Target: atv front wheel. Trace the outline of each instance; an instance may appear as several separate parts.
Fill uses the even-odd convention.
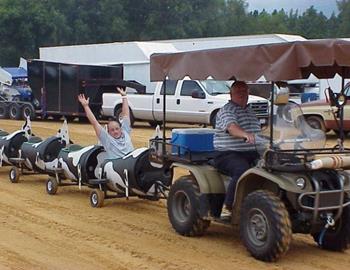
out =
[[[288,212],[282,201],[272,193],[268,191],[258,190],[248,195],[243,202],[241,210],[240,229],[240,236],[248,251],[257,259],[264,261],[275,261],[285,253],[288,251],[292,236],[291,223]]]
[[[342,216],[337,221],[334,227],[328,228],[324,234],[323,238],[321,240],[321,244],[320,241],[321,232],[316,233],[312,235],[314,239],[322,249],[334,251],[343,251],[347,249],[347,246],[350,241],[350,208],[348,205],[343,211]]]
[[[171,223],[176,232],[182,235],[189,236],[199,236],[203,235],[209,226],[211,221],[202,219],[199,214],[200,204],[199,200],[200,192],[198,186],[194,182],[190,175],[182,177],[178,180],[171,186],[167,202],[168,216]]]

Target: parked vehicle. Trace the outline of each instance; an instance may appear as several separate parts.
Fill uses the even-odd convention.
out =
[[[229,101],[229,83],[222,81],[207,80],[205,81],[183,80],[177,81],[167,81],[166,88],[167,103],[166,101],[167,121],[171,122],[205,124],[215,125],[216,114],[221,107]],[[132,117],[132,121],[139,120],[148,121],[151,126],[155,126],[161,122],[163,118],[163,98],[164,86],[162,81],[156,84],[155,92],[152,94],[142,94],[134,93],[128,94],[128,101]],[[104,116],[116,117],[118,119],[121,112],[122,99],[117,93],[103,93],[102,112]],[[250,107],[254,110],[262,125],[266,125],[268,116],[269,106],[267,100],[261,97],[250,95],[248,103]]]
[[[301,106],[304,115],[310,125],[316,129],[320,129],[326,132],[332,130],[336,133],[339,133],[340,127],[340,111],[336,104],[332,104],[328,99],[323,99],[325,100],[321,100],[304,103]],[[343,108],[344,117],[343,122],[343,129],[345,133],[350,132],[350,84],[346,84],[344,91],[344,95],[346,96],[346,103]]]
[[[16,68],[0,68],[0,119],[6,118],[15,119],[24,119],[28,116],[33,117],[33,112],[37,109],[39,109],[39,101],[34,98],[31,88],[29,86],[28,81],[27,70],[21,67]]]
[[[293,233],[310,234],[321,248],[336,251],[346,250],[350,239],[350,149],[344,148],[341,134],[336,147],[324,148],[325,136],[321,130],[311,128],[303,118],[297,106],[288,104],[288,95],[279,95],[275,101],[273,90],[271,104],[281,106],[268,135],[269,146],[254,167],[248,170],[239,178],[236,188],[231,223],[239,226],[241,239],[252,256],[262,261],[275,261],[288,251]],[[222,48],[186,53],[155,55],[151,57],[151,77],[152,81],[174,80],[179,79],[185,74],[202,80],[210,76],[218,80],[227,80],[233,78],[244,81],[253,81],[263,76],[269,81],[276,82],[293,79],[307,78],[312,73],[319,78],[333,77],[336,73],[349,78],[350,64],[349,54],[350,42],[341,40],[316,40],[295,42],[283,44]],[[227,176],[217,170],[211,165],[210,156],[205,153],[181,152],[181,146],[175,145],[165,138],[165,131],[162,140],[153,140],[152,160],[188,171],[188,174],[180,177],[171,186],[167,203],[169,220],[177,233],[188,236],[204,234],[212,221],[225,222],[220,215],[226,191]],[[343,87],[341,94],[332,97],[341,113],[346,101]],[[239,66],[226,64],[239,61]],[[274,117],[274,110],[270,110],[270,118]],[[322,60],[318,57],[322,50]],[[187,144],[184,149],[190,149]]]
[[[3,79],[5,83],[0,85],[0,118],[20,119],[24,119],[28,116],[32,119],[38,117],[44,118],[51,117],[55,119],[59,119],[63,116],[70,120],[76,117],[85,117],[85,114],[76,98],[78,94],[82,93],[90,98],[90,106],[97,118],[101,116],[102,94],[105,92],[115,92],[116,86],[127,87],[134,88],[141,92],[145,92],[145,86],[133,81],[123,81],[123,65],[109,66],[75,65],[71,64],[48,62],[36,60],[29,60],[27,64],[28,70],[28,81],[24,78],[22,73],[16,77],[9,78],[9,73],[0,72],[0,79]],[[27,76],[26,70],[24,75]]]

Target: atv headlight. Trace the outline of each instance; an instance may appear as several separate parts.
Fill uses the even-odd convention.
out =
[[[300,189],[304,189],[306,184],[306,182],[304,178],[301,177],[297,179],[296,180],[295,182],[296,184]]]

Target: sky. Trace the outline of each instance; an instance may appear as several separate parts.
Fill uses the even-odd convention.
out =
[[[249,5],[248,10],[251,11],[256,10],[260,11],[264,9],[268,12],[272,12],[274,9],[279,10],[283,8],[285,11],[289,11],[291,9],[295,10],[298,9],[300,15],[301,14],[312,5],[318,12],[322,11],[327,17],[330,17],[333,11],[337,16],[338,12],[336,0],[245,0]]]

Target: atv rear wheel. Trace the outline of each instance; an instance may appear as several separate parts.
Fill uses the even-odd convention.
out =
[[[190,175],[181,177],[171,186],[167,202],[168,216],[171,223],[176,232],[182,235],[189,236],[199,236],[203,235],[209,226],[211,221],[202,219],[199,214],[200,204],[199,200],[200,192],[198,186],[194,182]]]
[[[270,262],[275,261],[281,256],[288,251],[292,236],[291,223],[288,212],[285,206],[281,200],[271,192],[262,190],[258,190],[249,194],[245,199],[241,208],[240,235],[243,242],[249,252],[257,259]]]
[[[334,227],[328,228],[323,237],[321,243],[319,243],[321,232],[316,233],[312,235],[314,239],[322,249],[334,251],[343,251],[347,249],[347,246],[350,241],[350,208],[349,206],[345,208],[344,207],[342,215],[337,221]]]

